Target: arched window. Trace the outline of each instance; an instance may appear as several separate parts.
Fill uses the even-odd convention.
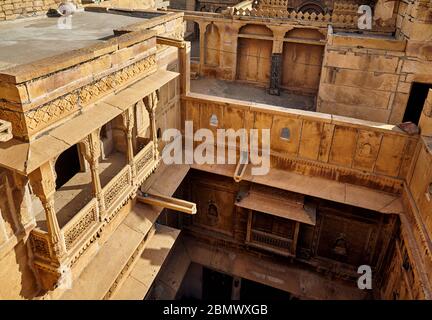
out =
[[[218,119],[217,115],[213,114],[212,114],[210,118],[210,126],[212,126],[217,127],[218,125]]]
[[[79,152],[76,144],[63,152],[57,159],[55,166],[55,170],[57,178],[56,179],[56,190],[63,186],[67,182],[78,173],[80,172],[81,166],[80,167]]]
[[[218,217],[218,210],[215,204],[211,202],[208,207],[208,215],[215,217]]]
[[[281,129],[280,138],[284,140],[289,140],[290,138],[290,129],[286,127],[285,127]]]

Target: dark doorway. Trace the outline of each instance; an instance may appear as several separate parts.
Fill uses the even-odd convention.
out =
[[[217,300],[230,301],[231,299],[232,283],[233,279],[231,276],[203,267],[203,288],[202,286],[203,293],[203,300]]]
[[[263,301],[261,300],[272,301],[284,301],[293,299],[290,293],[265,285],[246,279],[242,279],[241,282],[240,299],[244,301],[245,300],[253,300],[257,301],[258,300]]]
[[[403,123],[404,122],[410,121],[416,124],[418,124],[424,104],[428,94],[428,90],[432,88],[432,84],[418,83],[414,82],[412,85],[409,98],[403,119]]]
[[[57,177],[56,182],[56,190],[58,189],[71,179],[74,175],[80,172],[80,168],[79,153],[77,145],[74,145],[68,149],[63,152],[58,158],[55,165],[55,169]]]

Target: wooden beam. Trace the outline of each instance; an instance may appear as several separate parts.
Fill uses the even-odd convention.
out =
[[[146,193],[137,196],[137,200],[144,203],[169,209],[182,212],[189,214],[196,214],[197,210],[196,208],[196,204],[191,202],[171,197],[160,195]]]
[[[185,46],[186,45],[184,40],[180,40],[166,37],[158,36],[156,38],[156,43],[162,45],[166,45],[175,47],[180,48],[184,48]]]

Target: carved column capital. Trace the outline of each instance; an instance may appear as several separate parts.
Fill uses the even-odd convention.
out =
[[[48,161],[35,170],[29,175],[29,179],[34,193],[42,202],[46,201],[51,198],[54,194],[56,190],[56,176],[53,163],[52,161]]]
[[[93,164],[97,165],[101,152],[99,133],[100,129],[91,133],[85,138],[80,142],[83,151],[83,155],[85,158],[89,163],[89,164]]]
[[[135,122],[133,108],[131,107],[124,112],[122,114],[123,127],[126,133],[128,134],[132,134],[132,132]]]
[[[159,90],[157,90],[148,95],[149,96],[144,97],[143,101],[146,108],[149,113],[149,114],[154,113],[159,101]]]

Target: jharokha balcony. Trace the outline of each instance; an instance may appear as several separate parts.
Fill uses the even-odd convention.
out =
[[[146,177],[155,169],[159,162],[159,154],[154,144],[152,140],[135,152],[131,162],[127,161],[125,154],[115,151],[100,160],[97,171],[101,189],[97,192],[97,188],[90,169],[79,171],[57,189],[54,195],[54,208],[61,231],[60,247],[64,250],[68,259],[76,259],[87,242],[97,235],[104,222],[109,221],[127,200],[133,196]],[[40,207],[40,213],[36,216],[37,227],[32,233],[32,240],[38,249],[36,253],[37,257],[48,262],[56,259],[56,254],[48,236],[48,225],[44,208],[35,196],[34,203]],[[64,152],[69,155],[81,148],[74,146],[73,150],[68,150]],[[60,155],[57,164],[62,160]],[[57,175],[57,181],[61,178]]]

